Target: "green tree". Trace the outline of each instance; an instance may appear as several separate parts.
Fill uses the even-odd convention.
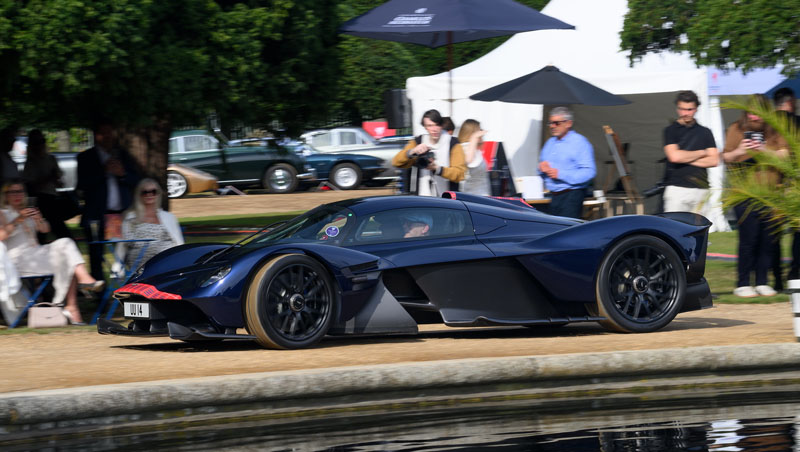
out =
[[[89,126],[99,115],[112,120],[146,171],[164,181],[169,134],[175,125],[203,123],[209,113],[215,111],[227,121],[246,121],[254,125],[269,125],[275,120],[297,130],[311,115],[320,114],[334,87],[337,63],[336,45],[335,0],[259,0],[241,1],[173,0],[163,2],[148,0],[111,0],[88,2],[81,0],[0,0],[0,122],[52,127]]]
[[[783,72],[788,75],[800,73],[800,0],[628,0],[629,11],[626,15],[621,36],[623,50],[630,50],[631,65],[647,53],[666,51],[688,51],[697,65],[712,65],[724,69],[737,68],[746,72],[752,69],[784,65]]]

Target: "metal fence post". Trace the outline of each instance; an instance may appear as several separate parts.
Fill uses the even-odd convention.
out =
[[[789,292],[790,292],[793,315],[793,322],[795,337],[800,343],[800,279],[795,279],[787,281]]]

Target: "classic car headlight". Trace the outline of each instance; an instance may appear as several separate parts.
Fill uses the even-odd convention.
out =
[[[226,266],[221,268],[216,272],[214,273],[204,281],[200,285],[200,287],[206,287],[219,281],[229,274],[231,271],[231,266]]]

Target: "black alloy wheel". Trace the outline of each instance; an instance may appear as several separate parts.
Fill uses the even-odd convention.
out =
[[[664,327],[676,316],[682,306],[686,289],[686,274],[676,252],[661,239],[651,236],[640,235],[628,237],[613,246],[603,259],[597,274],[596,290],[598,314],[608,319],[600,322],[606,328],[617,331],[638,333],[655,331]]]
[[[247,292],[245,308],[245,318],[248,331],[255,336],[258,343],[267,348],[282,349],[297,349],[307,347],[319,341],[327,332],[337,312],[338,304],[333,280],[327,270],[316,260],[308,256],[297,254],[289,254],[276,257],[265,263],[256,273]]]

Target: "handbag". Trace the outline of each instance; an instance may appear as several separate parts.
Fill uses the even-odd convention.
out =
[[[44,303],[37,303],[29,308],[27,322],[29,328],[42,328],[61,327],[66,326],[68,322],[66,317],[63,312],[63,308],[52,304],[43,302]]]

